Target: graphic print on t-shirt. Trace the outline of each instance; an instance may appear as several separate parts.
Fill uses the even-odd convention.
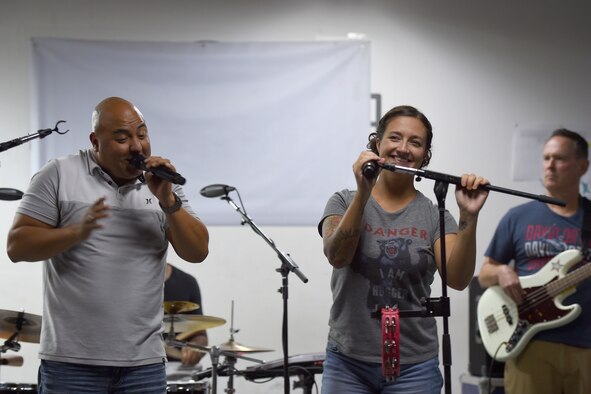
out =
[[[361,254],[357,260],[352,266],[353,270],[369,280],[369,288],[367,296],[367,306],[371,310],[384,306],[398,306],[401,310],[410,307],[411,295],[409,289],[415,286],[422,287],[421,279],[428,269],[428,256],[419,252],[418,258],[410,253],[409,246],[413,243],[413,239],[402,237],[394,237],[385,239],[378,239],[374,241],[379,247],[379,255],[375,257],[368,256]],[[421,292],[418,288],[410,291],[415,294]]]
[[[536,271],[546,264],[551,258],[568,249],[577,248],[576,244],[580,243],[580,230],[575,227],[559,227],[555,225],[530,225],[525,226],[524,247],[524,251],[528,259],[527,271]]]

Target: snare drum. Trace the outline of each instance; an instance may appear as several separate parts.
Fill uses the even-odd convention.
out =
[[[0,383],[0,394],[10,394],[19,393],[36,394],[38,393],[36,384],[29,384],[7,383]]]
[[[167,382],[167,393],[180,393],[203,394],[210,394],[210,388],[208,383],[204,382]]]

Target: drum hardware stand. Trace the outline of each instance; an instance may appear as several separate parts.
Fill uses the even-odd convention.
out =
[[[19,311],[15,323],[16,330],[4,343],[0,348],[0,354],[6,353],[9,350],[17,352],[21,349],[21,345],[18,341],[18,337],[23,325],[24,321],[24,311]]]
[[[293,389],[302,388],[303,390],[303,394],[312,394],[312,389],[315,383],[315,381],[314,374],[307,373],[305,374],[302,373],[297,376],[301,379],[299,381],[295,381],[293,385]]]
[[[235,369],[234,367],[237,361],[236,357],[232,356],[226,355],[224,363],[224,366],[227,366],[228,372],[228,380],[227,387],[225,390],[226,393],[231,394],[235,393],[233,382],[234,377],[235,373]],[[234,299],[231,302],[231,309],[230,334],[230,338],[229,342],[234,344],[234,334],[239,332],[240,330],[234,328]]]
[[[400,311],[400,317],[420,317],[443,316],[442,354],[444,371],[445,394],[451,394],[451,343],[449,333],[448,318],[450,315],[450,304],[447,295],[447,278],[445,236],[445,200],[449,184],[461,185],[461,177],[436,172],[419,169],[404,167],[386,163],[379,166],[386,170],[397,172],[409,173],[417,177],[417,181],[420,181],[422,177],[435,180],[434,191],[438,202],[440,227],[441,261],[442,297],[433,299],[430,298],[423,303],[424,309],[419,311]],[[510,194],[532,199],[543,202],[561,206],[566,206],[566,202],[543,195],[536,195],[491,185],[481,185],[482,189]]]
[[[263,233],[257,225],[253,221],[228,195],[228,189],[225,194],[221,199],[227,201],[229,205],[233,207],[242,217],[242,225],[248,223],[255,233],[262,237],[267,243],[276,253],[281,262],[281,267],[275,270],[281,274],[282,280],[282,285],[278,292],[282,295],[283,303],[282,338],[283,350],[283,361],[284,393],[289,394],[290,388],[289,384],[288,343],[288,274],[293,271],[304,283],[308,283],[308,278],[304,275],[288,253],[284,253],[277,248],[273,240]]]
[[[9,350],[17,352],[19,351],[21,347],[20,343],[18,343],[18,337],[19,333],[18,331],[14,333],[4,342],[4,343],[0,348],[0,353],[4,353]]]
[[[9,337],[0,348],[0,355],[8,351],[9,350],[17,352],[20,350],[21,346],[18,342],[18,331],[17,331]],[[2,364],[0,362],[0,368]]]
[[[229,394],[233,394],[236,392],[234,388],[234,384],[235,366],[237,360],[235,356],[226,355],[225,357],[224,366],[227,366],[228,374],[228,380],[227,387],[224,391]]]
[[[234,352],[222,350],[219,346],[214,346],[210,348],[203,346],[174,339],[174,333],[171,321],[171,328],[172,336],[168,336],[166,341],[168,346],[181,347],[188,347],[198,349],[210,354],[212,367],[207,370],[194,374],[198,379],[197,380],[207,377],[212,377],[212,394],[217,394],[217,378],[221,371],[229,370],[228,375],[228,387],[225,391],[228,393],[234,393],[233,383],[234,367],[237,358],[243,359],[261,364],[265,361],[241,355]],[[221,367],[218,367],[220,355],[224,355],[226,359],[224,363]]]
[[[0,353],[4,353],[9,350],[17,352],[20,350],[21,346],[18,341],[19,334],[23,327],[25,321],[24,316],[24,309],[18,312],[15,322],[14,322],[16,330],[4,343],[0,348]]]

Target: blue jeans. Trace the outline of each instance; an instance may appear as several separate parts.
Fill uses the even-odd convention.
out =
[[[39,394],[70,394],[87,393],[100,394],[125,393],[158,394],[166,393],[167,385],[164,361],[160,363],[133,367],[117,367],[88,365],[41,360],[38,379],[39,383]]]
[[[443,380],[439,365],[438,356],[421,363],[401,365],[400,376],[391,381],[386,380],[382,374],[381,364],[364,362],[349,357],[339,352],[335,345],[329,341],[323,366],[322,389],[322,394],[412,394],[440,394],[443,384]]]

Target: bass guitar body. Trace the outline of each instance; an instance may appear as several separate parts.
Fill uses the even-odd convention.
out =
[[[531,338],[538,332],[567,324],[577,318],[581,312],[581,307],[576,304],[565,306],[561,303],[566,297],[574,292],[576,284],[591,275],[591,265],[587,264],[580,268],[567,274],[570,268],[582,259],[580,251],[573,249],[562,252],[556,256],[534,275],[520,277],[520,282],[525,294],[523,303],[519,306],[505,292],[500,286],[493,286],[485,290],[479,301],[477,309],[477,320],[482,341],[487,352],[494,360],[503,361],[516,357],[525,347]]]

